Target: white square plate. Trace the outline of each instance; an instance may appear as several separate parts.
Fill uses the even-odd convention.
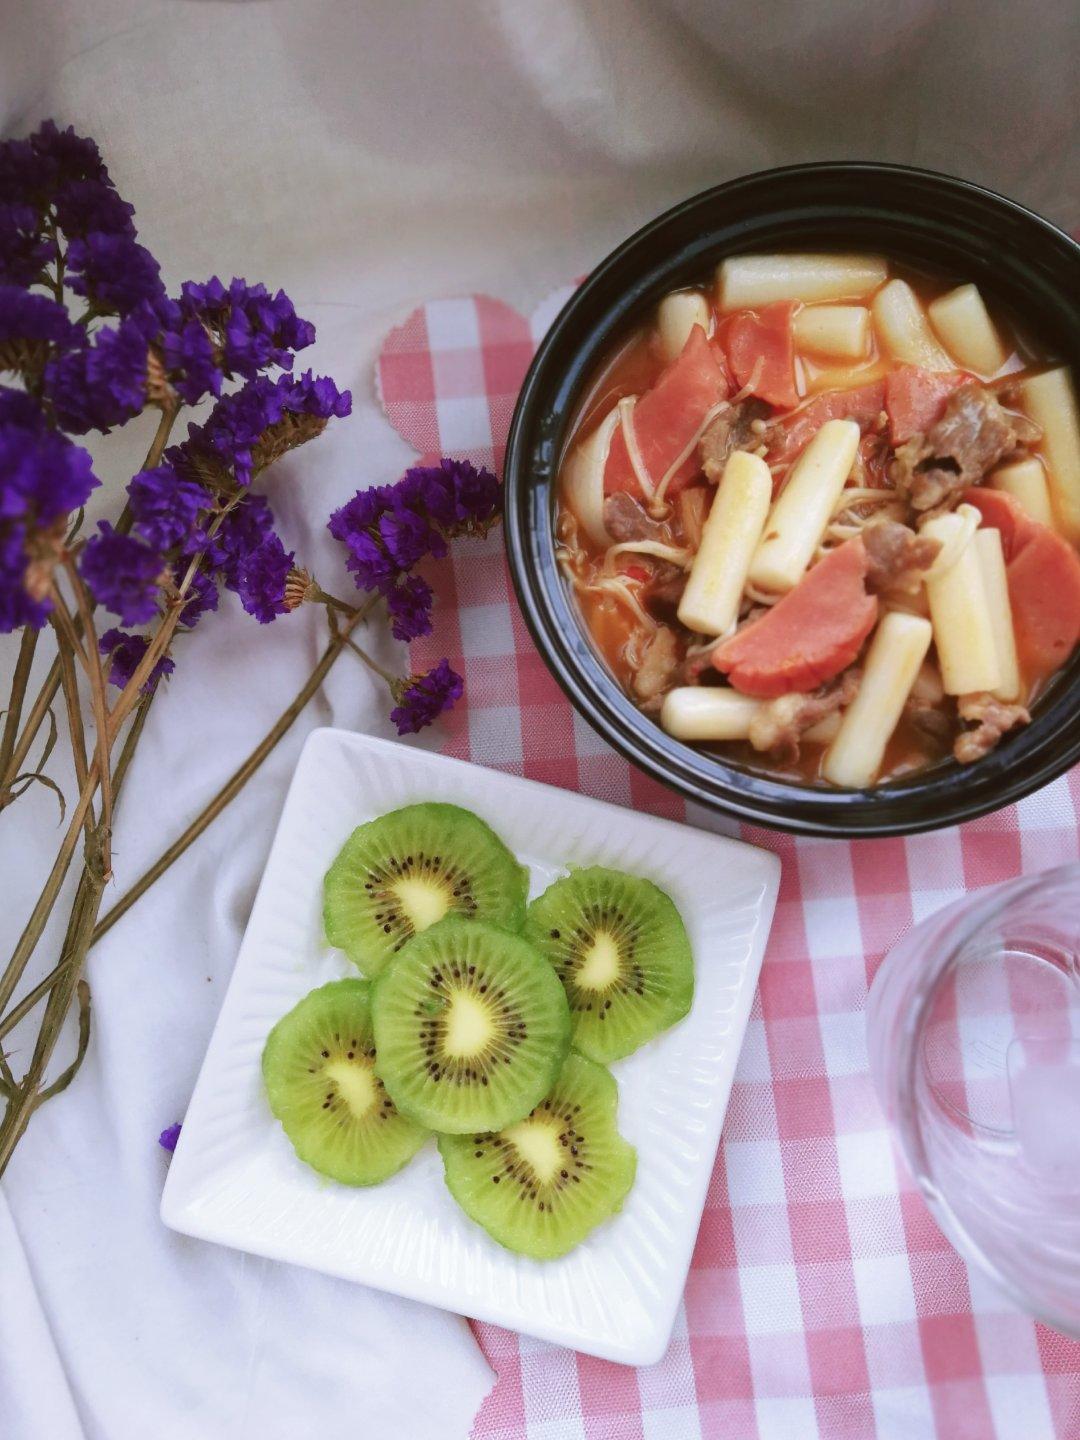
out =
[[[323,728],[310,735],[298,763],[226,997],[186,1117],[163,1195],[161,1213],[166,1225],[191,1235],[341,1276],[623,1363],[652,1364],[666,1348],[686,1276],[779,885],[776,857],[739,842],[392,742]],[[399,806],[423,800],[452,801],[480,813],[530,868],[533,896],[573,864],[601,864],[649,877],[672,895],[687,924],[696,962],[696,995],[688,1018],[612,1068],[620,1086],[619,1129],[638,1150],[637,1180],[621,1212],[560,1261],[535,1262],[505,1251],[459,1210],[443,1184],[441,1160],[432,1141],[394,1178],[372,1189],[350,1189],[322,1179],[296,1159],[263,1094],[260,1065],[262,1047],[272,1025],[312,987],[356,971],[325,942],[321,921],[321,878],[354,826]]]

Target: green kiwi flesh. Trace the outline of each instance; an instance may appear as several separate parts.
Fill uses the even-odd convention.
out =
[[[323,1175],[348,1185],[376,1185],[401,1169],[422,1145],[429,1132],[398,1112],[375,1071],[376,1054],[371,1021],[371,984],[359,979],[346,979],[324,985],[308,994],[273,1027],[263,1051],[262,1067],[270,1108],[283,1127],[299,1158]]]
[[[430,802],[406,806],[356,828],[334,861],[324,880],[324,927],[329,942],[343,950],[365,975],[373,979],[410,939],[447,915],[484,920],[517,931],[523,926],[529,875],[491,828],[472,812],[450,804]]]
[[[463,1210],[505,1248],[539,1260],[555,1259],[577,1246],[595,1227],[619,1210],[636,1177],[636,1152],[616,1131],[618,1089],[608,1070],[571,1051],[548,1095],[523,1121],[494,1133],[438,1136],[448,1189]]]
[[[398,1109],[435,1130],[454,1133],[495,1130],[525,1117],[550,1089],[569,1046],[570,1017],[565,994],[551,966],[523,938],[482,922],[446,917],[409,942],[375,984],[373,1018],[382,1078]]]
[[[607,1063],[627,1055],[689,1013],[694,993],[693,957],[685,926],[671,898],[650,881],[601,867],[581,868],[553,884],[529,906],[524,933],[553,966],[564,986],[573,1019],[573,1047],[597,1062]]]

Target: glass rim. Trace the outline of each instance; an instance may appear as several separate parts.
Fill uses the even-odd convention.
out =
[[[901,1094],[914,1095],[921,1053],[917,1043],[941,976],[963,947],[1012,903],[1070,874],[1080,881],[1080,861],[1074,861],[989,887],[987,893],[961,897],[929,919],[948,925],[951,911],[974,899],[967,913],[950,916],[956,925],[939,954],[920,974],[900,1023],[897,1050],[901,1061],[887,1068],[884,1075],[890,1121],[905,1163],[936,1223],[964,1261],[978,1267],[993,1284],[995,1288],[1035,1320],[1072,1339],[1080,1340],[1080,1320],[1062,1317],[1029,1290],[1001,1270],[958,1215],[933,1177],[933,1169],[920,1127],[916,1104],[901,1101]]]

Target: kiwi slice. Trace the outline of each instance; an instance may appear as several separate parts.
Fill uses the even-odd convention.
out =
[[[324,926],[329,943],[344,950],[365,974],[373,978],[408,940],[448,914],[489,921],[518,932],[523,925],[529,874],[485,821],[459,806],[431,802],[403,807],[357,828],[348,839],[324,879]]]
[[[281,1123],[299,1158],[322,1174],[348,1185],[371,1185],[384,1180],[403,1167],[425,1141],[427,1130],[398,1112],[375,1071],[375,1050],[371,1020],[371,984],[359,979],[344,979],[313,990],[280,1020],[271,1031],[263,1051],[262,1068],[271,1110]]]
[[[449,916],[406,945],[374,987],[373,1016],[381,1075],[398,1109],[435,1130],[456,1133],[493,1130],[523,1118],[543,1098],[553,1082],[569,1046],[570,1018],[565,995],[550,965],[527,941],[493,926]]]
[[[493,1133],[438,1136],[447,1186],[462,1209],[508,1249],[536,1259],[552,1259],[567,1253],[604,1220],[619,1210],[634,1181],[637,1153],[616,1131],[617,1085],[607,1070],[573,1051],[569,1054],[548,1096],[522,1121]]]
[[[529,907],[524,935],[548,958],[565,987],[573,1019],[573,1047],[603,1064],[622,1057],[689,1013],[694,991],[693,958],[684,924],[671,898],[650,881],[601,867],[580,868],[552,885]]]

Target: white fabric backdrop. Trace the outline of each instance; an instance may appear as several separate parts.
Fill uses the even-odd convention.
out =
[[[388,326],[422,298],[482,288],[526,310],[656,211],[695,189],[747,170],[806,158],[878,157],[952,170],[1005,190],[1071,228],[1080,222],[1074,176],[1079,119],[1074,100],[1080,12],[1069,0],[1018,9],[981,0],[831,0],[827,7],[782,0],[755,9],[718,0],[418,0],[398,6],[373,0],[0,0],[0,132],[22,133],[47,114],[95,136],[171,286],[215,272],[283,285],[320,332],[304,359],[354,389],[355,415],[276,471],[270,488],[288,543],[323,575],[345,583],[324,519],[356,486],[394,478],[410,457],[378,413],[369,382],[376,345]],[[167,1159],[154,1137],[183,1111],[224,989],[302,734],[318,722],[388,733],[384,698],[347,659],[301,723],[230,812],[93,954],[94,1041],[76,1084],[38,1114],[0,1190],[0,1428],[5,1440],[219,1440],[280,1440],[289,1435],[462,1438],[492,1378],[462,1321],[347,1285],[184,1239],[162,1229],[156,1210]],[[322,643],[312,616],[301,614],[262,629],[229,602],[187,645],[132,770],[115,845],[120,889],[216,789],[297,688]],[[56,841],[54,802],[41,790],[0,819],[0,939],[10,948]],[[137,425],[95,447],[110,502],[144,451],[148,433]],[[11,671],[11,643],[0,647],[0,679]]]

